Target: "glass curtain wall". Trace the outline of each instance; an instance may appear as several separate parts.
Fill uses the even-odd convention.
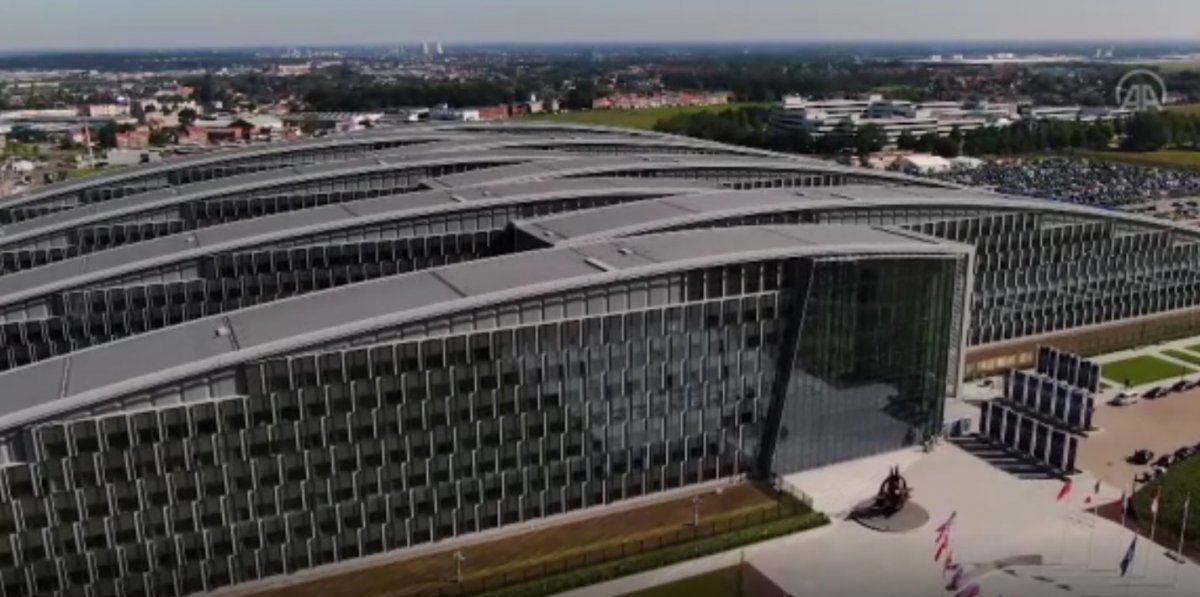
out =
[[[955,317],[956,278],[962,275],[961,259],[942,257],[850,260],[826,259],[815,261],[807,278],[797,290],[795,302],[798,318],[793,330],[794,350],[785,382],[777,389],[776,400],[782,400],[774,447],[767,460],[772,473],[786,474],[902,448],[918,443],[940,425],[951,366],[961,338],[961,318]]]

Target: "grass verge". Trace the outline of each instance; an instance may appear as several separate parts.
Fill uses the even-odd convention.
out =
[[[1146,355],[1102,364],[1102,377],[1117,383],[1137,386],[1177,377],[1194,372],[1193,368],[1183,366],[1154,356]]]
[[[1173,349],[1163,350],[1163,354],[1172,358],[1196,365],[1200,365],[1200,355],[1188,351]]]
[[[532,119],[572,123],[621,127],[650,130],[661,120],[684,114],[692,114],[708,112],[721,112],[734,109],[757,106],[761,107],[771,105],[762,103],[733,103],[724,105],[702,106],[687,106],[639,109],[617,109],[565,112],[556,114],[536,115]]]
[[[717,553],[782,536],[821,527],[830,522],[825,515],[815,512],[809,512],[791,517],[723,534],[703,538],[683,544],[640,554],[627,558],[593,566],[488,593],[486,597],[541,597],[630,575]]]

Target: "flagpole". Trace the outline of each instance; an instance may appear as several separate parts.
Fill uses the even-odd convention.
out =
[[[1065,497],[1063,504],[1063,523],[1062,534],[1060,544],[1060,552],[1058,560],[1060,565],[1065,565],[1065,548],[1067,536],[1069,511],[1070,494]]]
[[[1172,587],[1177,584],[1179,570],[1184,560],[1182,552],[1185,544],[1185,538],[1190,505],[1190,493],[1188,493],[1185,500],[1183,511],[1182,523],[1180,527],[1180,534],[1177,551],[1176,565],[1173,572],[1173,580]]]
[[[1086,566],[1091,570],[1091,560],[1093,553],[1094,535],[1095,537],[1095,529],[1097,525],[1097,514],[1093,513],[1091,520],[1091,527],[1089,535],[1088,548],[1087,562]],[[1097,506],[1093,506],[1095,509]]]
[[[1155,496],[1152,500],[1151,511],[1152,509],[1152,525],[1149,538],[1150,545],[1147,546],[1145,561],[1145,565],[1143,572],[1145,577],[1149,577],[1150,556],[1156,533],[1157,521],[1159,516],[1159,512],[1161,508],[1162,485],[1160,484],[1157,488]]]

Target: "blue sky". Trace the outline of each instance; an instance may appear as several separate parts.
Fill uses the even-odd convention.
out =
[[[0,0],[0,50],[43,48],[91,48],[361,43],[530,41],[535,42],[590,41],[718,41],[771,40],[790,41],[1063,39],[1108,40],[1200,39],[1200,0],[196,0]]]

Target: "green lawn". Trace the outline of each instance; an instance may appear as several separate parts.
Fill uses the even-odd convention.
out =
[[[737,103],[717,106],[699,106],[651,108],[636,110],[602,110],[567,112],[556,114],[536,115],[530,118],[584,124],[613,126],[652,130],[659,120],[683,114],[691,114],[705,112],[719,112],[736,108],[771,105],[758,103]]]
[[[730,597],[738,594],[738,586],[739,576],[737,567],[730,567],[644,590],[626,594],[622,597]]]
[[[1190,104],[1180,104],[1168,105],[1166,108],[1167,111],[1193,115],[1200,114],[1200,104],[1194,103]]]
[[[1158,485],[1162,486],[1163,494],[1158,524],[1158,541],[1172,549],[1176,548],[1182,521],[1182,510],[1186,496],[1190,493],[1193,498],[1190,508],[1185,538],[1192,549],[1200,549],[1200,456],[1193,457],[1172,467],[1160,480],[1149,484],[1139,490],[1134,497],[1134,509],[1143,527],[1148,527],[1152,518],[1150,504],[1158,490]]]
[[[1162,351],[1164,354],[1173,358],[1196,365],[1200,365],[1200,355],[1187,351],[1170,349]]]
[[[1181,376],[1195,371],[1191,368],[1182,366],[1153,356],[1146,355],[1128,359],[1102,364],[1102,376],[1119,384],[1123,384],[1127,382],[1131,385],[1136,386]]]
[[[1200,170],[1200,151],[1195,150],[1176,149],[1150,152],[1100,151],[1078,151],[1078,156],[1099,160],[1128,163],[1137,165],[1154,166],[1181,169]]]
[[[79,167],[68,171],[66,175],[67,179],[75,179],[95,175],[106,171],[113,168],[109,166],[100,166],[95,168]]]

